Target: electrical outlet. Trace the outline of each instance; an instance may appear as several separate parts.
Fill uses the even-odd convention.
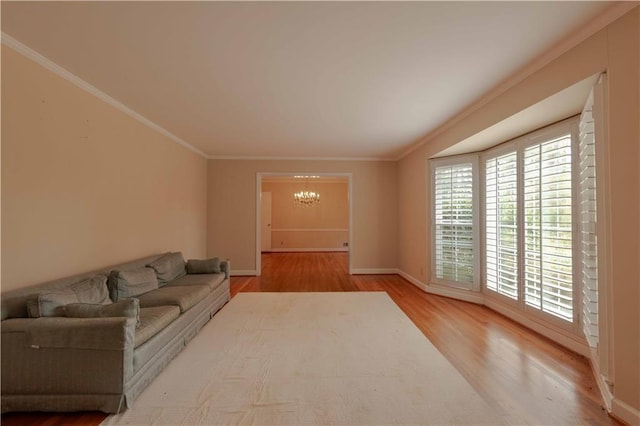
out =
[[[343,242],[343,247],[348,247],[348,242]]]

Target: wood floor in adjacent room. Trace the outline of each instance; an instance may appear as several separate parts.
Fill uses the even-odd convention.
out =
[[[483,398],[503,414],[512,424],[557,425],[600,425],[619,424],[603,410],[597,386],[586,359],[521,326],[488,308],[425,293],[397,275],[348,275],[348,253],[269,253],[262,256],[262,277],[232,277],[231,284],[232,297],[241,292],[386,291],[396,303],[434,345],[460,372]],[[2,425],[97,425],[106,417],[103,413],[88,412],[63,414],[51,413],[11,413],[2,416]]]

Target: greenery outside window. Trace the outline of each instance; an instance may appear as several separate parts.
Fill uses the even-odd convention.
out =
[[[548,320],[564,323],[570,328],[574,328],[578,314],[575,283],[576,255],[575,209],[577,168],[577,119],[573,118],[524,136],[489,151],[483,155],[484,173],[484,263],[485,287],[491,293],[504,297],[524,310],[544,316]]]

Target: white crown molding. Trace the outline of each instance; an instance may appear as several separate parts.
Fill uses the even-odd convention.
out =
[[[275,157],[265,156],[209,156],[208,159],[213,160],[234,160],[257,161],[383,161],[394,162],[398,160],[395,158],[387,158],[383,157],[379,158],[375,157],[281,157],[273,156]]]
[[[145,117],[120,102],[54,62],[10,36],[3,32],[1,34],[1,43],[37,63],[52,72],[98,98],[111,106],[135,119],[145,125],[175,142],[205,158],[209,158],[206,154],[177,136]]]
[[[414,143],[395,160],[398,161],[432,141],[451,128],[504,93],[571,49],[581,43],[637,6],[639,1],[618,1],[603,13],[599,15],[581,28],[560,41],[541,55],[531,61],[519,70],[507,78],[467,107]]]

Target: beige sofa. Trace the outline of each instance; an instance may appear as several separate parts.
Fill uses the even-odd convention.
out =
[[[1,294],[1,412],[20,411],[71,411],[94,410],[113,413],[125,410],[142,391],[183,348],[230,298],[229,262],[219,262],[219,271],[215,269],[217,259],[206,262],[184,261],[180,253],[165,253],[6,293]]]

